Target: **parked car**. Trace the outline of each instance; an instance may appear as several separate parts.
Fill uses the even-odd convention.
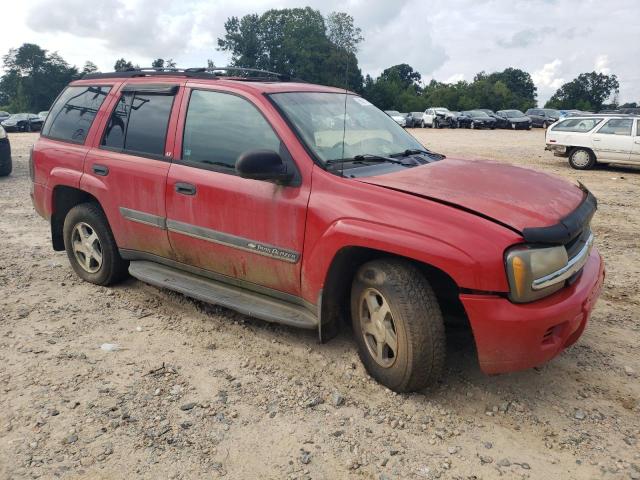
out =
[[[462,112],[465,116],[470,117],[469,128],[474,129],[484,128],[495,129],[496,127],[496,120],[492,117],[491,117],[486,113],[480,110],[471,110]]]
[[[411,127],[411,128],[415,128],[422,127],[422,123],[424,112],[410,112],[409,115],[411,119],[410,122],[407,119],[407,126],[409,126],[409,122]]]
[[[37,113],[38,117],[40,117],[43,121],[43,122],[45,121],[47,116],[49,112],[47,111],[42,111]]]
[[[403,127],[406,127],[406,116],[397,111],[393,110],[388,110],[384,112],[389,116],[399,125]]]
[[[14,114],[2,122],[1,124],[7,132],[25,132],[38,131],[42,128],[43,120],[38,115],[26,113],[20,113],[18,114]]]
[[[497,112],[496,111],[496,115],[502,118],[506,121],[506,128],[517,129],[525,129],[529,130],[532,126],[532,122],[531,118],[525,115],[525,114],[518,110],[510,109],[512,110],[501,110]]]
[[[451,118],[451,112],[447,108],[439,107],[426,109],[423,115],[421,124],[422,128],[428,127],[435,128],[439,128],[451,125],[450,124]]]
[[[449,117],[450,118],[449,123],[450,128],[470,128],[472,120],[470,116],[467,115],[462,112],[456,111],[451,111]]]
[[[526,110],[525,115],[531,118],[533,127],[538,127],[547,128],[554,123],[560,119],[560,111],[553,109],[542,109],[534,108]]]
[[[596,198],[585,188],[539,172],[498,163],[449,159],[430,151],[367,100],[337,88],[279,80],[265,71],[266,80],[215,76],[199,69],[166,72],[134,71],[87,75],[69,85],[57,99],[31,154],[32,197],[36,211],[49,221],[54,250],[65,250],[77,276],[98,286],[116,283],[129,273],[142,281],[266,320],[316,330],[322,342],[332,337],[343,319],[351,324],[361,360],[372,377],[394,391],[413,391],[434,383],[444,369],[446,346],[444,319],[462,314],[471,326],[481,369],[491,374],[529,368],[547,361],[579,339],[604,281],[603,261],[594,246],[589,223],[596,209]],[[357,122],[328,126],[346,109]]]
[[[404,117],[405,119],[405,127],[408,128],[412,128],[413,126],[413,120],[410,114],[411,113],[404,112],[400,112],[400,115]]]
[[[593,168],[598,163],[627,164],[640,165],[640,116],[621,114],[617,115],[603,114],[595,114],[568,118],[561,120],[546,131],[546,150],[550,150],[557,156],[567,157],[572,168],[582,170]]]
[[[488,115],[496,120],[495,127],[498,128],[511,128],[510,122],[509,122],[504,118],[503,117],[498,115],[493,111],[489,109],[479,109],[477,110],[482,111]]]
[[[8,112],[4,111],[0,111],[0,123],[10,117],[12,115]]]
[[[0,126],[0,177],[8,176],[12,170],[12,166],[11,149],[10,142],[8,136],[6,132],[2,126]]]

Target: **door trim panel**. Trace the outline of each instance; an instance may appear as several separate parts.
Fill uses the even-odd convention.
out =
[[[148,213],[123,207],[119,207],[119,211],[124,218],[131,221],[151,226],[157,227],[164,230],[166,229],[166,219],[163,217]]]
[[[292,250],[281,248],[276,246],[237,236],[211,229],[177,221],[169,219],[166,219],[166,226],[169,231],[186,235],[195,238],[223,245],[256,254],[295,264],[300,260],[300,253]]]

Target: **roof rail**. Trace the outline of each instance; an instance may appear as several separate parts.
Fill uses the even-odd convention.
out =
[[[239,72],[246,75],[229,77],[234,80],[247,81],[273,81],[274,79],[285,82],[294,80],[299,81],[302,80],[292,78],[288,75],[265,70],[232,66],[220,67],[211,67],[171,68],[142,67],[132,68],[122,71],[102,73],[95,73],[85,74],[81,79],[128,78],[162,76],[183,76],[188,78],[211,79],[218,79],[229,75],[221,75],[217,72]]]

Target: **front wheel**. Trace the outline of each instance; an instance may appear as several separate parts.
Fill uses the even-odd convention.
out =
[[[443,319],[438,302],[428,281],[414,265],[404,260],[392,259],[382,259],[368,262],[359,269],[354,279],[351,294],[351,310],[353,329],[361,359],[366,369],[372,377],[385,386],[397,392],[406,392],[419,390],[436,382],[442,374],[444,367],[446,345]]]
[[[100,285],[110,285],[126,277],[129,263],[121,258],[114,238],[105,215],[97,205],[92,203],[86,203],[75,206],[71,209],[65,218],[63,229],[63,235],[65,247],[71,266],[79,277],[88,282]]]
[[[587,149],[582,148],[578,148],[573,150],[569,156],[569,163],[572,168],[580,170],[585,170],[593,168],[596,162],[596,158],[592,151]]]

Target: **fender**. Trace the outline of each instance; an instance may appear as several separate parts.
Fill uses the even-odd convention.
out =
[[[65,186],[80,189],[80,183],[83,173],[74,169],[66,167],[53,167],[50,171],[47,178],[47,182],[44,186],[43,210],[47,217],[50,218],[54,213],[54,192],[56,187]],[[34,203],[36,203],[40,197],[40,195],[34,195]]]
[[[333,260],[340,250],[346,247],[359,247],[377,250],[415,260],[435,267],[447,273],[460,288],[492,292],[509,291],[502,259],[504,249],[499,243],[473,233],[474,229],[470,228],[466,238],[468,250],[474,250],[472,254],[440,238],[387,225],[355,219],[340,219],[330,225],[310,249],[303,254],[302,279],[302,296],[309,301],[316,302],[321,291]]]

